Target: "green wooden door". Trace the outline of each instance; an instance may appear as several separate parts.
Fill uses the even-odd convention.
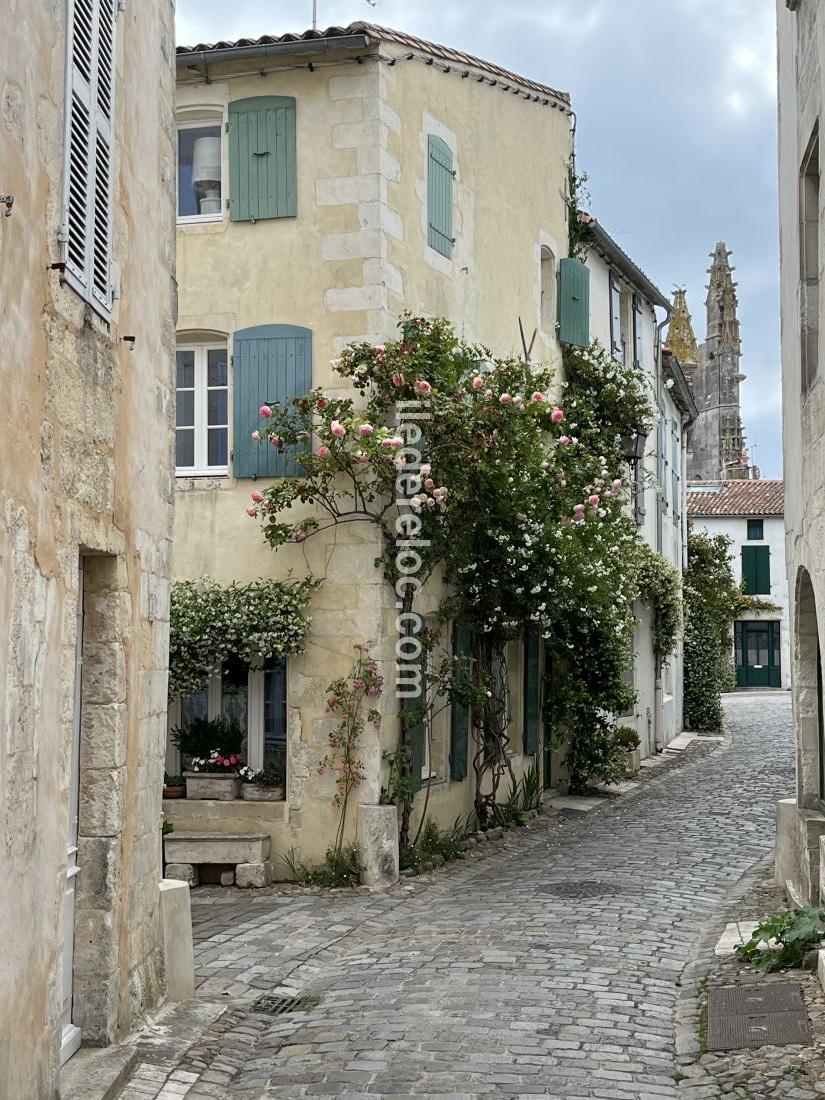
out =
[[[780,623],[771,621],[758,622],[736,622],[735,628],[736,678],[738,687],[781,687]]]

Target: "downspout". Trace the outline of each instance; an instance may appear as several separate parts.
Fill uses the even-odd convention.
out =
[[[663,711],[663,691],[662,662],[654,655],[654,699],[653,722],[653,746],[656,753],[660,753],[664,750],[662,717]],[[664,319],[657,325],[655,354],[656,360],[655,388],[656,414],[661,425],[660,403],[662,394],[663,328],[669,322],[673,307],[669,304],[664,307],[666,311]],[[656,552],[661,554],[663,546],[662,501],[661,488],[657,491],[656,508]],[[666,446],[660,430],[655,434],[660,448]],[[656,469],[662,468],[657,454]]]

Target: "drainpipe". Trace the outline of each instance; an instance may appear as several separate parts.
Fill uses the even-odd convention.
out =
[[[663,711],[663,694],[662,663],[654,657],[654,698],[653,721],[653,746],[656,753],[662,752],[664,748],[662,715]],[[666,311],[665,317],[656,327],[656,338],[655,351],[656,363],[655,386],[656,416],[660,418],[660,405],[662,389],[662,365],[663,329],[670,319],[672,308],[670,304],[664,307]],[[661,492],[657,492],[656,541],[657,552],[661,554],[663,546],[663,532]],[[657,436],[660,447],[665,447],[665,442],[658,431]],[[657,471],[660,467],[659,459],[657,454]]]

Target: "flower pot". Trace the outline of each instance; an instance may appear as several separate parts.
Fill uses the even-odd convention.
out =
[[[185,772],[187,798],[199,800],[208,799],[226,801],[239,799],[241,782],[236,773]]]
[[[186,785],[180,786],[164,786],[163,791],[163,799],[178,799],[185,798],[187,792]]]
[[[626,751],[624,777],[629,779],[635,776],[640,771],[641,757],[641,752],[640,747]]]
[[[277,786],[263,786],[253,783],[242,783],[242,796],[243,800],[252,801],[283,801],[285,798],[285,789],[283,785]]]

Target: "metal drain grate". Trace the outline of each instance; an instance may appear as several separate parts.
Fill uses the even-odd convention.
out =
[[[728,1050],[760,1047],[766,1045],[810,1045],[812,1041],[811,1030],[799,984],[790,982],[774,982],[710,988],[708,995],[708,1021],[707,1046],[709,1050]]]
[[[562,882],[546,884],[537,888],[538,893],[548,894],[565,899],[584,899],[639,894],[641,891],[639,887],[624,884],[600,882],[595,880],[584,880],[575,882]]]
[[[275,1016],[295,1012],[308,1012],[318,1004],[320,1000],[318,996],[304,994],[288,995],[269,994],[261,997],[251,1005],[251,1011],[263,1013]]]

